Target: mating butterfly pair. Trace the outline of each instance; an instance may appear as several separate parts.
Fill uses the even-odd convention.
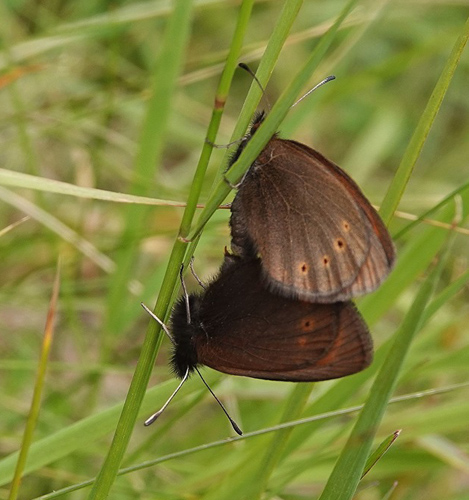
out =
[[[281,139],[275,135],[268,143],[247,172],[232,203],[231,212],[232,254],[226,253],[219,275],[202,294],[182,297],[176,305],[171,318],[174,347],[172,365],[176,374],[184,380],[200,363],[225,373],[273,380],[296,381],[314,381],[338,378],[358,372],[370,364],[372,357],[372,341],[365,323],[350,299],[376,289],[392,269],[395,256],[393,243],[380,217],[351,178],[337,166],[312,149],[298,142]],[[265,114],[259,114],[233,157],[234,163],[263,120]],[[151,423],[160,414],[161,410],[146,422]]]

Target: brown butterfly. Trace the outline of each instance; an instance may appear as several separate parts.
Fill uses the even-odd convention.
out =
[[[208,287],[202,295],[189,295],[189,320],[186,300],[183,296],[176,305],[171,318],[171,328],[174,345],[172,365],[177,375],[182,378],[200,364],[225,373],[264,379],[288,381],[317,381],[342,377],[362,370],[372,362],[372,341],[365,323],[352,302],[339,302],[331,304],[318,304],[282,297],[267,290],[263,284],[260,259],[244,259],[226,254],[220,274]]]
[[[274,135],[251,166],[240,185],[231,207],[232,252],[242,257],[260,256],[265,277],[270,289],[286,296],[314,302],[326,303],[346,300],[372,291],[378,287],[391,270],[395,257],[395,250],[389,234],[382,220],[355,183],[343,170],[316,151],[303,144]],[[265,114],[261,113],[255,119],[248,134],[242,141],[231,162],[235,161],[264,119]]]
[[[225,259],[217,278],[211,282],[202,294],[183,295],[176,304],[171,315],[171,332],[155,314],[142,304],[149,314],[159,322],[173,343],[173,351],[171,363],[174,372],[182,379],[179,385],[161,409],[147,419],[144,425],[150,425],[160,416],[192,372],[196,371],[225,413],[237,434],[243,433],[205,381],[197,366],[204,365],[225,373],[263,379],[286,381],[319,381],[342,377],[361,371],[371,363],[373,350],[372,341],[365,323],[352,302],[338,302],[330,304],[319,304],[283,297],[269,291],[263,282],[261,261],[257,258],[246,259],[225,253]]]

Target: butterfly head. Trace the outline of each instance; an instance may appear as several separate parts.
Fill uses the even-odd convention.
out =
[[[181,297],[176,303],[171,316],[171,330],[174,341],[174,345],[171,363],[173,370],[178,377],[183,378],[188,368],[191,373],[194,370],[198,363],[197,353],[195,343],[195,338],[202,328],[199,315],[201,301],[201,297],[195,294],[190,294],[189,299],[190,323],[188,319],[185,296]]]

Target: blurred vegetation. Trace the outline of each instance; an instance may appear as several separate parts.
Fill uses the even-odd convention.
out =
[[[41,408],[34,437],[40,446],[27,467],[19,498],[35,498],[95,477],[107,453],[149,321],[139,302],[154,306],[184,208],[156,205],[145,208],[144,223],[128,241],[126,223],[133,207],[126,203],[98,200],[94,188],[127,195],[136,194],[185,203],[210,119],[217,84],[229,49],[239,7],[237,2],[198,1],[194,7],[182,73],[175,88],[159,164],[150,178],[135,175],[143,128],[171,5],[165,1],[97,2],[10,0],[1,4],[0,105],[0,230],[30,216],[0,235],[0,364],[2,415],[0,426],[0,498],[8,497],[15,451],[19,450],[30,403],[58,257],[63,259],[59,308]],[[280,129],[281,135],[309,144],[343,167],[358,182],[373,204],[380,205],[469,13],[467,2],[420,2],[361,2],[344,24],[310,85],[333,73],[337,78],[292,109]],[[432,303],[406,359],[395,395],[410,396],[390,405],[377,432],[376,446],[400,428],[401,436],[362,481],[355,497],[360,500],[391,499],[469,499],[468,368],[469,351],[467,274],[469,230],[464,220],[468,210],[467,191],[448,200],[444,222],[457,225],[437,292],[458,291]],[[356,412],[337,413],[364,402],[383,356],[378,354],[375,368],[349,378],[309,386],[311,393],[292,384],[225,376],[205,368],[204,373],[244,431],[258,431],[280,423],[300,390],[305,404],[302,417],[338,411],[313,423],[297,425],[282,445],[273,470],[266,474],[263,497],[294,500],[318,498],[356,419]],[[110,498],[171,499],[243,498],[243,481],[253,469],[256,457],[275,443],[275,433],[166,458],[161,463],[118,477]],[[389,229],[397,236],[409,223],[408,215],[421,216],[467,182],[469,150],[469,59],[465,51],[400,204]],[[136,426],[123,466],[128,467],[226,438],[233,432],[221,411],[198,379],[190,380],[160,420],[150,428]],[[401,264],[380,291],[357,302],[368,322],[378,351],[397,331],[421,284],[425,269],[452,231],[422,221],[395,239]],[[305,1],[275,68],[264,99],[274,103],[344,6],[343,1]],[[216,273],[229,240],[228,210],[220,209],[207,223],[194,256],[197,273],[206,281]],[[284,3],[260,0],[253,7],[241,59],[255,69]],[[177,383],[167,366],[169,343],[164,340],[141,414],[142,420],[163,403]],[[216,143],[227,144],[252,80],[245,71],[236,72]],[[206,201],[226,151],[214,149],[200,202]],[[136,245],[130,283],[119,264],[121,251]],[[68,194],[63,184],[53,193],[48,179],[87,189],[87,198]],[[87,499],[89,488],[61,495],[65,499]],[[34,189],[24,187],[21,175],[34,175]],[[427,219],[441,220],[441,209]],[[121,276],[127,283],[115,292]],[[198,286],[188,278],[190,289]]]

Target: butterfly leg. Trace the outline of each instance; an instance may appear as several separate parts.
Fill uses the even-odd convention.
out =
[[[209,145],[213,148],[220,149],[226,149],[232,146],[240,143],[243,139],[239,139],[224,145],[219,145],[214,143],[207,138],[205,138],[205,143]]]
[[[244,181],[249,170],[249,168],[244,174],[239,182],[238,182],[234,184],[229,181],[224,175],[224,181],[233,189],[239,189],[239,188]]]
[[[184,298],[186,305],[186,310],[187,324],[191,324],[191,317],[190,310],[189,295],[186,288],[183,276],[184,266],[184,264],[181,264],[180,273],[180,278],[181,284],[183,291]]]
[[[190,262],[190,269],[192,274],[200,286],[201,286],[205,291],[207,287],[206,286],[198,276],[195,271],[193,265],[194,260],[194,256],[192,256]]]

